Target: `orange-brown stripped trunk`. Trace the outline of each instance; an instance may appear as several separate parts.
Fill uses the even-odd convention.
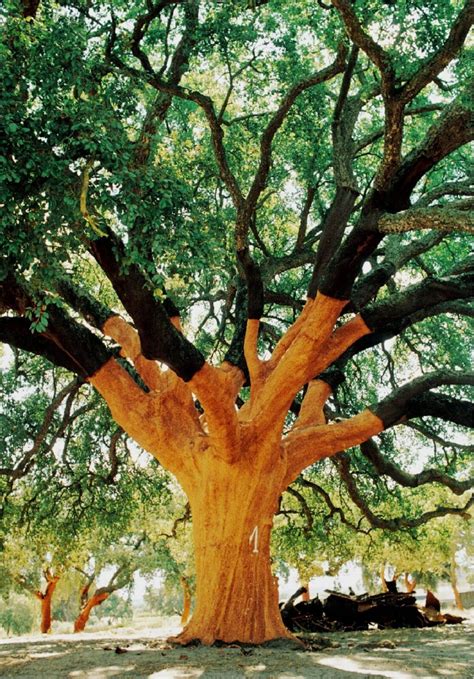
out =
[[[87,623],[89,619],[91,612],[94,607],[99,605],[110,596],[108,592],[97,592],[89,598],[82,608],[78,616],[74,622],[74,632],[80,632],[84,630]]]
[[[187,623],[191,613],[191,592],[189,584],[186,578],[183,575],[180,579],[183,593],[183,610],[181,616],[181,624],[184,625]]]
[[[113,358],[104,365],[89,379],[107,401],[117,423],[176,476],[189,500],[192,512],[196,573],[195,605],[191,619],[177,639],[182,644],[197,640],[208,645],[218,640],[226,642],[258,643],[292,636],[283,624],[279,610],[277,581],[271,569],[270,537],[273,520],[282,493],[304,468],[318,460],[359,443],[383,430],[383,422],[368,409],[348,420],[327,424],[323,409],[332,388],[322,380],[314,379],[356,340],[370,331],[358,316],[334,330],[334,325],[345,303],[320,295],[309,301],[301,317],[278,345],[269,361],[262,361],[257,354],[258,320],[248,320],[244,351],[251,378],[250,399],[238,410],[235,403],[245,377],[239,369],[227,362],[218,368],[205,363],[186,384],[171,371],[162,371],[159,364],[143,357],[136,332],[123,321],[116,319],[107,323],[106,332],[121,345],[123,354],[131,360],[151,392],[145,393]],[[298,417],[289,432],[282,434],[288,408],[297,391],[310,382]],[[200,418],[193,401],[197,397],[204,412]]]
[[[51,632],[52,616],[51,607],[53,594],[56,588],[60,576],[47,576],[48,583],[45,592],[37,595],[40,600],[41,608],[41,622],[40,627],[41,633],[45,634]]]
[[[270,565],[270,538],[273,516],[277,508],[284,468],[283,463],[275,464],[270,468],[258,470],[253,465],[256,455],[249,449],[245,460],[232,465],[220,460],[204,467],[201,482],[188,492],[193,514],[193,533],[196,568],[196,604],[191,621],[177,639],[184,644],[196,638],[205,643],[212,643],[217,640],[259,643],[275,638],[289,636],[281,620],[278,605],[278,586]],[[260,480],[263,476],[267,479],[264,488]]]
[[[464,610],[464,606],[462,600],[458,587],[457,581],[456,564],[454,557],[452,557],[450,568],[450,578],[451,586],[453,593],[455,601],[455,606],[460,610]]]

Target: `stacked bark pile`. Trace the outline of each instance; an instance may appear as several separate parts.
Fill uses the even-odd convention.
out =
[[[281,606],[281,615],[286,627],[292,631],[317,632],[365,630],[376,624],[379,629],[410,627],[423,627],[444,624],[457,624],[462,622],[464,618],[441,613],[439,601],[428,591],[425,607],[419,607],[412,593],[390,592],[373,595],[364,594],[356,596],[330,591],[327,599],[323,602],[317,597],[308,601],[302,601],[295,606],[294,602],[303,592],[303,587]]]

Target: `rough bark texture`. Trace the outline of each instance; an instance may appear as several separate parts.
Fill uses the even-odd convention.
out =
[[[253,445],[246,450],[246,458],[233,466],[221,460],[203,465],[201,481],[197,487],[188,490],[193,516],[193,533],[196,568],[196,606],[191,621],[177,639],[181,644],[197,639],[209,644],[215,641],[259,643],[276,638],[290,636],[281,620],[278,605],[278,584],[271,571],[269,545],[273,516],[277,509],[284,469],[284,463],[267,465],[262,459],[257,470],[254,464],[256,451]],[[260,482],[261,476],[266,478],[265,489]]]
[[[191,613],[191,603],[192,601],[191,596],[191,592],[189,584],[185,577],[181,577],[181,584],[183,592],[183,610],[181,616],[181,624],[184,625],[187,623]]]

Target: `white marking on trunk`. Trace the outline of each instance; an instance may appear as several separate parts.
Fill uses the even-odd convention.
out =
[[[253,547],[252,553],[258,553],[258,526],[255,526],[249,538],[249,544],[251,544],[253,540]]]

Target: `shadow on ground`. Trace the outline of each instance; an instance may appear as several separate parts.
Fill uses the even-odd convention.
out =
[[[121,633],[94,635],[85,633],[80,636],[52,635],[45,638],[0,641],[0,676],[5,678],[30,679],[106,679],[123,677],[133,679],[214,679],[246,677],[257,679],[297,679],[302,678],[335,679],[388,677],[392,679],[474,679],[474,625],[410,630],[375,631],[317,636],[313,645],[316,650],[307,652],[276,648],[208,648],[202,647],[172,648],[164,641],[153,641],[150,637]],[[123,652],[115,652],[118,646]]]

